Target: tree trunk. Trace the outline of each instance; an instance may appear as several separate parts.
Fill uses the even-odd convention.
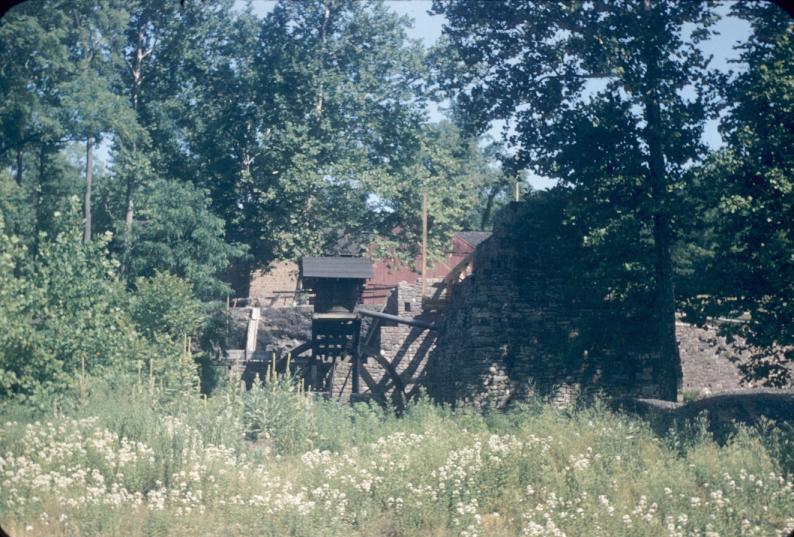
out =
[[[88,136],[86,143],[86,188],[84,206],[85,219],[84,240],[84,244],[88,244],[91,240],[92,228],[92,209],[91,205],[93,174],[93,136]]]
[[[651,185],[654,211],[655,275],[656,314],[658,321],[658,333],[659,349],[663,360],[674,365],[675,379],[670,379],[666,384],[671,390],[664,395],[671,399],[675,399],[682,386],[682,372],[675,330],[675,316],[676,312],[671,251],[672,238],[669,213],[666,198],[667,185],[663,147],[661,136],[661,120],[660,107],[655,92],[651,91],[646,94],[645,102],[646,128],[646,140],[649,151],[649,177]],[[671,389],[674,384],[675,392]]]
[[[153,47],[146,50],[144,32],[144,26],[138,28],[134,65],[130,64],[132,79],[132,86],[131,97],[134,116],[138,119],[140,88],[142,81],[142,71],[145,58],[152,53]],[[128,260],[132,244],[132,232],[135,210],[134,196],[137,184],[137,178],[134,173],[127,176],[125,228],[125,261],[122,267],[123,272],[126,268],[126,264]],[[133,140],[132,147],[133,162],[137,166],[137,154],[138,148],[137,140]]]
[[[660,53],[649,41],[644,51],[645,60],[647,68],[646,83],[643,97],[646,126],[644,134],[649,153],[649,178],[653,203],[655,259],[655,303],[659,352],[663,361],[672,365],[672,373],[675,378],[663,379],[663,397],[676,400],[682,388],[682,371],[675,330],[675,318],[676,310],[671,252],[672,240],[669,210],[667,200],[667,181],[662,132],[661,108],[657,91],[659,76]],[[650,26],[654,26],[657,15],[653,9],[653,0],[644,0],[644,10]]]
[[[37,174],[36,183],[32,189],[32,200],[35,212],[35,231],[32,250],[33,255],[37,255],[40,248],[40,236],[39,232],[44,231],[45,218],[42,200],[46,179],[45,169],[47,157],[47,146],[46,142],[41,142],[38,153]]]
[[[125,233],[125,240],[128,249],[131,243],[133,222],[134,218],[134,198],[135,182],[133,177],[128,176],[127,184],[126,197]],[[137,151],[136,144],[133,144],[133,156]]]
[[[18,148],[16,152],[16,181],[18,185],[22,185],[23,175],[23,160],[22,149]]]

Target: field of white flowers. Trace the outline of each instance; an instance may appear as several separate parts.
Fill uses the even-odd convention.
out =
[[[566,414],[540,403],[500,415],[453,411],[421,401],[401,415],[362,404],[351,407],[313,399],[292,391],[283,382],[245,394],[229,390],[204,400],[193,394],[167,398],[134,389],[99,390],[71,410],[36,417],[15,407],[0,408],[0,524],[12,536],[120,535],[425,536],[783,536],[794,528],[794,481],[784,463],[793,439],[782,432],[741,430],[720,446],[700,426],[658,437],[645,424],[597,408]]]

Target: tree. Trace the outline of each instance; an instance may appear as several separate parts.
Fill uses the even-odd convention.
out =
[[[242,255],[244,250],[239,244],[229,244],[224,241],[224,221],[210,212],[210,200],[206,192],[190,184],[163,180],[150,183],[140,197],[141,203],[138,210],[138,218],[131,242],[131,252],[127,277],[152,277],[159,272],[169,272],[190,282],[198,297],[204,300],[216,300],[230,293],[228,287],[216,278],[227,267],[231,258]]]
[[[690,317],[701,322],[708,316],[746,319],[746,323],[725,323],[722,330],[729,336],[739,335],[755,350],[747,372],[748,376],[776,385],[785,385],[791,378],[785,362],[794,360],[794,201],[794,66],[791,60],[794,55],[793,23],[788,15],[772,3],[751,2],[734,5],[733,13],[749,21],[752,27],[751,39],[739,47],[741,60],[747,67],[725,85],[725,97],[729,107],[720,127],[727,146],[712,157],[704,168],[695,194],[704,254],[699,260],[697,281],[688,302]]]
[[[156,100],[142,107],[142,114],[151,114],[156,121],[146,122],[152,145],[152,165],[167,177],[191,181],[210,192],[213,211],[227,222],[227,240],[247,244],[252,256],[238,268],[245,283],[253,264],[320,251],[341,234],[363,242],[376,217],[366,203],[375,185],[394,180],[388,165],[408,158],[418,147],[418,133],[425,116],[419,87],[423,70],[421,46],[405,37],[406,19],[401,19],[378,2],[281,2],[261,21],[249,13],[233,14],[230,2],[214,5],[212,10],[186,5],[176,21],[184,31],[162,33],[162,54],[153,56],[147,96]]]
[[[661,0],[601,2],[503,2],[473,3],[456,0],[435,0],[434,11],[446,15],[447,49],[452,60],[443,69],[442,83],[463,111],[468,125],[482,130],[491,119],[511,120],[516,134],[507,136],[520,150],[520,161],[542,175],[557,177],[576,195],[579,216],[594,208],[601,221],[590,218],[582,232],[607,243],[616,236],[631,244],[638,255],[630,264],[652,277],[657,346],[665,358],[678,363],[671,249],[674,238],[671,205],[675,185],[684,180],[687,166],[704,154],[700,136],[710,105],[707,62],[695,44],[709,35],[709,27],[715,17],[707,3]],[[632,289],[630,280],[622,282],[623,291]]]
[[[150,71],[160,66],[160,74],[167,72],[168,68],[162,68],[159,56],[162,51],[163,36],[179,27],[175,2],[162,2],[146,0],[138,0],[126,3],[129,14],[123,33],[123,45],[120,51],[124,61],[118,64],[121,93],[127,97],[135,123],[145,128],[134,133],[116,144],[116,152],[121,165],[118,174],[126,183],[123,232],[125,248],[125,261],[129,254],[135,216],[135,199],[137,190],[151,177],[150,156],[140,150],[151,150],[149,132],[154,122],[153,115],[146,105],[154,105],[161,96],[155,93],[147,100],[144,96],[147,92],[152,95],[152,89],[158,87],[157,76],[151,76]],[[184,41],[192,41],[191,35],[184,35]],[[168,52],[164,54],[167,64]]]
[[[23,235],[31,248],[35,249],[39,231],[48,229],[48,218],[56,208],[65,209],[51,194],[59,192],[63,186],[61,179],[55,172],[59,165],[57,154],[63,142],[67,139],[59,108],[58,84],[63,80],[69,67],[68,51],[65,45],[66,25],[64,12],[56,9],[44,10],[42,2],[32,1],[16,7],[0,20],[0,128],[2,132],[0,139],[0,165],[10,167],[26,201],[27,217],[34,225],[33,231]],[[7,221],[6,225],[15,226],[15,221]]]
[[[85,165],[85,177],[84,216],[85,222],[84,243],[91,242],[92,227],[93,148],[101,139],[102,134],[109,131],[128,136],[135,119],[122,97],[116,95],[110,90],[115,76],[114,63],[119,60],[116,50],[119,46],[117,37],[126,22],[127,13],[116,3],[111,1],[80,0],[69,4],[65,10],[70,22],[66,38],[71,68],[58,87],[66,125],[76,138],[85,141],[86,152]]]
[[[77,198],[73,196],[71,209],[67,213],[54,215],[51,235],[42,234],[37,253],[30,253],[16,236],[4,234],[0,217],[0,276],[4,282],[0,289],[0,396],[35,397],[39,404],[52,404],[50,396],[76,387],[78,375],[104,375],[122,377],[132,370],[131,356],[142,350],[142,342],[135,330],[126,309],[126,299],[123,285],[113,274],[116,269],[106,250],[107,237],[86,245],[81,244],[81,225]]]
[[[501,171],[492,167],[475,139],[463,135],[455,125],[447,121],[424,127],[420,132],[419,147],[391,170],[391,177],[372,187],[377,197],[381,231],[388,240],[383,245],[390,256],[394,255],[410,261],[418,255],[421,242],[421,210],[423,193],[428,193],[428,247],[431,254],[445,256],[452,235],[462,229],[477,229],[488,215],[483,214],[488,203],[483,197],[497,196],[499,187],[504,185]],[[390,230],[398,230],[396,236]]]
[[[25,153],[45,140],[58,140],[62,130],[56,110],[58,105],[56,86],[68,64],[68,52],[63,43],[65,31],[64,14],[57,10],[42,10],[42,2],[32,1],[16,7],[0,20],[0,122],[2,137],[0,141],[0,157],[3,163],[12,162],[15,169],[15,177],[18,184],[23,184]],[[28,61],[20,61],[23,57]]]

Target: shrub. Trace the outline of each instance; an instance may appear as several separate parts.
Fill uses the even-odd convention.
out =
[[[31,398],[39,404],[49,404],[52,396],[76,389],[87,375],[127,375],[131,368],[130,358],[145,345],[137,333],[126,309],[126,296],[123,285],[115,276],[116,266],[109,256],[106,248],[109,237],[101,237],[86,246],[81,243],[77,209],[75,205],[69,214],[56,216],[56,235],[39,234],[37,252],[31,254],[15,237],[4,235],[0,223],[0,278],[3,282],[0,298],[0,397],[12,395]]]

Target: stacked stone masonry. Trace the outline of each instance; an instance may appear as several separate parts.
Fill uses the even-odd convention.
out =
[[[549,222],[561,214],[553,201],[541,200],[531,205],[512,203],[497,214],[493,235],[476,248],[472,274],[453,289],[435,350],[428,365],[426,382],[431,395],[438,400],[501,408],[511,402],[524,400],[534,395],[547,397],[561,405],[568,405],[580,396],[599,392],[608,396],[628,396],[674,398],[677,390],[676,364],[665,364],[653,350],[582,349],[577,342],[579,313],[569,299],[569,282],[563,276],[563,266],[567,261],[564,248],[555,249],[553,240],[537,240],[548,233]]]

